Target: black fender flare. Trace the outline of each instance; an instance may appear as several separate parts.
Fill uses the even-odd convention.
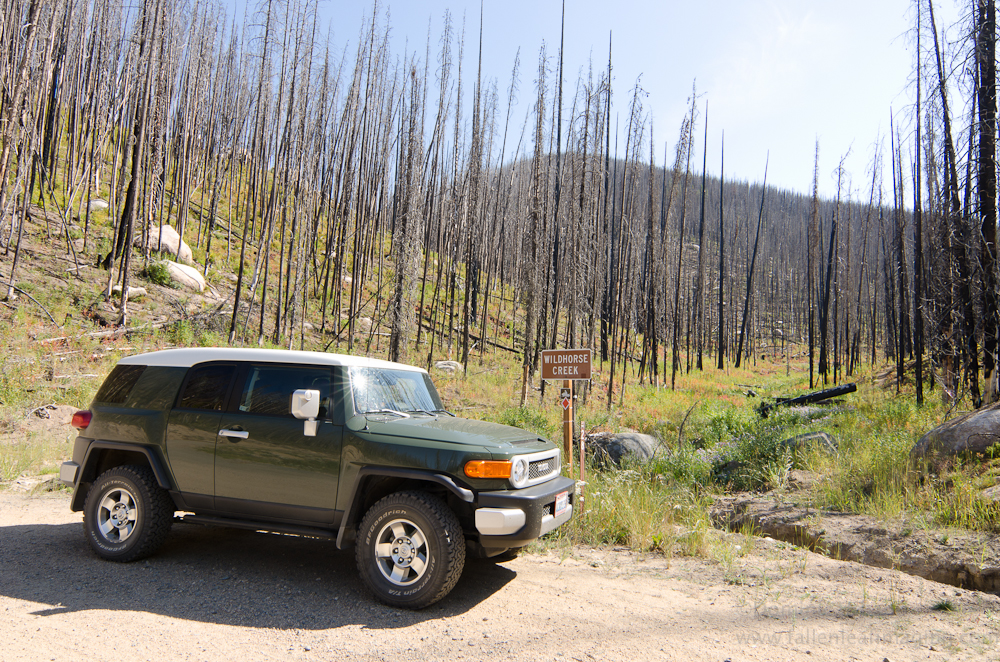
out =
[[[146,459],[159,486],[164,489],[171,490],[172,486],[167,472],[156,448],[145,445],[125,442],[103,441],[93,441],[88,447],[80,470],[79,479],[76,486],[71,503],[71,511],[76,512],[82,510],[86,495],[86,491],[79,488],[84,484],[93,482],[96,478],[97,464],[101,453],[96,451],[111,450],[133,452],[142,454]]]
[[[344,515],[341,520],[336,543],[338,549],[343,549],[352,543],[354,538],[354,524],[362,518],[365,513],[360,512],[363,495],[359,490],[359,486],[363,484],[366,478],[373,477],[388,477],[417,480],[435,483],[441,485],[461,500],[467,503],[473,503],[476,497],[474,492],[457,484],[454,479],[447,475],[414,469],[372,466],[365,466],[360,469],[355,480],[347,506],[344,510]]]

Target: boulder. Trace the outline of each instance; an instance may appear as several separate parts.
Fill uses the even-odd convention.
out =
[[[782,441],[781,443],[782,447],[791,449],[794,451],[812,447],[819,447],[820,449],[832,454],[836,453],[838,449],[838,443],[836,439],[826,432],[821,431],[802,434]]]
[[[109,203],[101,199],[92,199],[89,205],[90,212],[91,211],[105,210],[109,208]]]
[[[660,440],[652,436],[635,432],[612,433],[608,432],[599,432],[586,435],[586,451],[593,455],[599,466],[620,466],[626,462],[637,462],[643,464],[649,461],[659,452],[665,452],[666,448]]]
[[[955,457],[961,457],[968,460],[980,456],[989,459],[991,447],[1000,444],[1000,402],[948,421],[929,431],[912,448],[910,455],[912,459],[939,462]],[[1000,456],[1000,446],[993,454]]]
[[[453,374],[463,372],[464,368],[460,362],[454,361],[438,361],[434,363],[434,368],[448,374]]]
[[[206,287],[206,282],[201,273],[193,267],[166,260],[164,263],[171,278],[179,285],[184,288],[200,292],[204,291]]]
[[[129,286],[127,296],[129,300],[130,300],[148,295],[146,289],[142,287]],[[122,289],[121,285],[114,285],[112,288],[112,294],[120,296]]]
[[[181,238],[175,229],[168,225],[162,225],[162,235],[158,224],[151,224],[149,228],[149,244],[151,250],[163,252],[177,257],[178,245],[178,241],[181,245],[179,258],[182,262],[190,264],[194,262],[191,249]],[[134,243],[137,245],[142,245],[142,238],[137,236]]]
[[[1000,502],[1000,484],[998,484],[981,491],[981,498],[991,501]]]

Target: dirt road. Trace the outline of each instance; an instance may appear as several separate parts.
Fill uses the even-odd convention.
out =
[[[770,540],[750,541],[733,534],[713,534],[710,547],[716,560],[639,558],[625,551],[572,548],[521,557],[504,565],[470,561],[457,588],[442,602],[418,613],[389,609],[370,600],[356,575],[353,557],[325,541],[176,524],[166,545],[150,560],[123,565],[100,561],[90,551],[83,537],[80,514],[69,513],[66,493],[35,497],[0,491],[0,661],[31,660],[495,660],[835,660],[1000,659],[1000,597],[965,591],[891,571],[835,561]]]

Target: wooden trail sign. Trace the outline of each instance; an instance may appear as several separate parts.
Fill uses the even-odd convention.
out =
[[[541,355],[541,379],[546,380],[591,380],[591,350],[567,349],[569,350],[542,350]]]
[[[563,417],[564,443],[563,456],[572,467],[572,433],[574,421],[573,390],[573,380],[591,380],[591,362],[592,352],[588,349],[566,349],[564,350],[542,350],[541,355],[541,379],[548,381],[563,381],[559,401],[564,411]]]

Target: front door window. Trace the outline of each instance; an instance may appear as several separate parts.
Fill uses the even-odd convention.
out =
[[[273,364],[251,364],[246,367],[242,386],[236,391],[235,406],[221,417],[215,457],[215,501],[217,509],[244,515],[279,516],[275,504],[281,504],[281,518],[320,523],[331,522],[335,508],[340,464],[342,427],[331,422],[330,405],[332,368]],[[320,391],[319,425],[316,436],[305,436],[304,421],[294,418],[291,413],[292,393],[299,389],[314,389]]]

